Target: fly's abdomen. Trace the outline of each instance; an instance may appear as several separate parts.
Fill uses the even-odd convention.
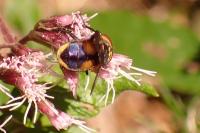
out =
[[[81,42],[71,42],[73,43],[68,43],[61,46],[58,51],[57,53],[57,57],[59,62],[61,66],[65,67],[67,69],[75,71],[83,71],[88,70],[94,67],[98,64],[98,57],[97,53],[91,55],[91,54],[86,53],[85,49],[83,47],[83,43]]]
[[[65,49],[60,56],[60,57],[65,64],[67,65],[68,69],[77,70],[79,70],[80,69],[83,62],[87,60],[87,56],[86,56],[85,52],[84,52],[81,44],[76,42],[77,43],[72,43],[68,46],[69,47]]]

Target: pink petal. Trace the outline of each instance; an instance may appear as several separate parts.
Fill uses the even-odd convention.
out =
[[[71,15],[65,15],[63,16],[53,16],[49,18],[41,20],[37,23],[35,28],[42,28],[39,26],[42,26],[46,28],[51,28],[60,27],[64,27],[70,25],[72,23],[73,19]]]
[[[25,43],[28,41],[35,41],[53,48],[57,50],[60,46],[61,45],[70,41],[74,41],[74,40],[76,36],[77,39],[84,40],[90,38],[93,33],[94,32],[84,26],[89,26],[89,24],[87,22],[89,18],[89,17],[86,16],[81,14],[80,12],[75,12],[70,15],[58,16],[56,16],[41,20],[36,24],[34,28],[27,36],[20,40],[21,43]],[[75,37],[73,37],[71,35],[75,36]]]
[[[130,69],[130,68],[132,64],[132,59],[131,59],[124,55],[118,54],[113,54],[113,56],[110,62],[105,66],[101,69],[99,74],[101,78],[106,79],[111,78],[115,78],[118,74],[117,70],[120,69]]]
[[[18,45],[14,46],[11,50],[12,50],[12,54],[19,56],[24,55],[26,55],[30,53],[31,52],[33,52],[33,50],[29,48],[24,46],[25,45]]]
[[[25,82],[24,80],[21,76],[21,74],[20,74],[14,70],[10,69],[6,70],[7,69],[0,69],[0,79],[5,82],[9,84],[14,85],[18,88],[20,89],[24,89],[26,85],[25,86]]]
[[[36,30],[29,33],[29,35],[30,39],[36,41],[36,42],[44,44],[48,46],[50,45],[51,46],[55,49],[58,49],[60,46],[61,45],[66,43],[69,42],[69,36],[64,33],[52,31],[48,31],[42,30],[44,31],[38,31]]]

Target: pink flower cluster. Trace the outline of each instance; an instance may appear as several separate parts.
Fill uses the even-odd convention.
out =
[[[24,117],[23,123],[26,124],[28,114],[33,103],[35,109],[34,114],[33,123],[35,123],[37,119],[37,116],[38,110],[42,113],[48,117],[54,127],[59,130],[61,129],[65,129],[69,126],[73,124],[75,124],[79,126],[83,129],[89,130],[93,131],[82,124],[84,124],[84,122],[82,121],[76,120],[71,117],[67,114],[55,108],[54,105],[47,99],[53,99],[54,97],[47,94],[46,95],[46,91],[51,88],[51,86],[47,86],[52,83],[38,84],[37,81],[38,83],[38,78],[49,72],[47,63],[45,65],[46,60],[51,54],[44,55],[42,52],[29,52],[27,55],[15,56],[8,57],[3,59],[0,63],[0,79],[7,83],[9,83],[16,86],[20,91],[22,95],[18,97],[14,97],[8,93],[9,89],[4,86],[0,83],[0,90],[10,98],[6,105],[0,106],[0,109],[9,109],[9,111],[12,111],[18,108],[22,105],[27,101],[28,102],[28,106],[25,112]]]
[[[37,23],[32,31],[26,36],[20,40],[20,43],[25,43],[28,41],[33,41],[38,42],[47,46],[52,47],[56,50],[62,45],[70,41],[73,41],[75,37],[76,38],[80,40],[88,39],[93,33],[94,32],[85,27],[88,26],[89,26],[88,21],[90,20],[98,14],[94,14],[93,16],[89,17],[86,16],[88,15],[82,15],[78,10],[77,12],[70,14],[72,15],[57,16],[51,17],[47,19],[41,20]]]
[[[35,110],[34,112],[33,123],[35,123],[37,119],[37,115],[38,111],[39,111],[48,117],[52,124],[57,130],[64,129],[68,128],[70,125],[75,124],[79,126],[82,129],[87,132],[93,132],[94,130],[89,128],[84,125],[85,123],[84,121],[76,120],[67,114],[55,108],[55,106],[51,103],[49,99],[53,99],[54,97],[47,94],[47,90],[53,86],[48,86],[52,83],[39,84],[38,79],[47,73],[51,74],[50,67],[48,63],[47,58],[54,53],[46,54],[40,51],[35,51],[31,49],[24,46],[28,41],[33,41],[41,43],[53,48],[55,51],[62,45],[77,38],[77,39],[82,40],[89,39],[93,33],[88,27],[89,26],[88,21],[96,15],[89,17],[83,15],[79,12],[75,12],[70,15],[57,16],[42,20],[37,23],[32,31],[13,46],[11,46],[12,54],[8,57],[2,58],[0,61],[0,79],[6,83],[12,84],[18,88],[22,96],[14,97],[9,93],[9,89],[4,86],[0,83],[0,91],[7,95],[10,99],[5,105],[0,106],[0,109],[8,109],[12,111],[18,108],[26,102],[28,102],[28,106],[25,112],[24,116],[23,123],[26,124],[28,114],[33,104]],[[140,80],[139,76],[143,74],[154,76],[156,72],[141,69],[132,66],[132,60],[126,56],[118,54],[113,54],[111,61],[105,66],[101,68],[99,73],[99,77],[106,81],[107,85],[107,90],[105,94],[99,101],[105,100],[105,105],[107,105],[108,97],[111,90],[113,93],[112,102],[114,102],[115,96],[114,80],[123,77],[127,78],[129,80],[134,82],[138,85],[140,85]],[[69,85],[69,87],[72,92],[75,97],[78,83],[78,72],[71,71],[61,67],[65,78]],[[10,120],[12,116],[10,116],[4,123],[0,125],[0,130],[4,132],[3,126]],[[90,77],[88,75],[85,89],[88,89],[89,81]]]
[[[104,80],[106,81],[107,85],[107,89],[106,94],[98,101],[101,102],[104,98],[105,100],[105,106],[107,105],[108,97],[111,90],[113,91],[112,103],[114,102],[115,96],[114,80],[124,77],[129,80],[134,82],[138,85],[140,86],[141,85],[140,83],[141,79],[139,78],[142,74],[146,74],[150,76],[155,76],[156,72],[142,69],[141,68],[133,67],[132,64],[132,59],[131,59],[124,55],[118,54],[114,54],[111,61],[105,66],[102,67],[100,71],[99,76],[100,77]]]
[[[8,57],[0,58],[0,79],[6,83],[16,86],[19,90],[22,95],[18,97],[14,97],[10,94],[9,89],[2,84],[0,84],[0,91],[7,95],[11,99],[4,105],[0,106],[0,109],[9,109],[10,112],[18,108],[22,105],[27,101],[28,105],[24,115],[23,123],[26,124],[28,114],[30,110],[32,105],[33,105],[35,109],[33,119],[33,123],[35,123],[37,119],[37,115],[38,111],[39,111],[48,117],[53,126],[58,130],[67,128],[73,124],[77,125],[86,132],[94,132],[95,130],[89,128],[84,125],[85,123],[84,121],[76,120],[64,112],[61,111],[54,106],[48,99],[53,99],[54,97],[47,94],[47,90],[53,86],[48,86],[52,83],[39,84],[38,79],[44,75],[51,72],[50,67],[48,63],[47,58],[52,55],[52,53],[45,55],[43,52],[34,50],[26,47],[24,45],[28,41],[34,41],[43,43],[42,40],[51,47],[52,47],[56,50],[60,45],[69,41],[70,37],[67,32],[62,33],[61,31],[52,29],[47,27],[55,26],[62,27],[67,30],[68,25],[72,29],[72,34],[77,34],[77,37],[81,39],[81,37],[88,36],[92,34],[87,28],[83,29],[83,25],[81,28],[81,24],[86,25],[89,19],[85,15],[83,16],[79,12],[75,13],[72,13],[72,15],[59,16],[50,18],[46,20],[42,20],[38,23],[42,23],[46,26],[42,28],[36,25],[34,30],[29,34],[18,42],[14,43],[16,45],[6,45],[1,47],[4,48],[8,47],[11,48],[12,53]],[[65,76],[71,88],[74,88],[73,84],[75,80],[69,74],[65,72]],[[12,114],[0,126],[0,131],[6,132],[2,127],[12,118]],[[76,28],[80,26],[80,29]]]

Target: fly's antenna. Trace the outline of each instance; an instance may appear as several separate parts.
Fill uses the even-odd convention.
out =
[[[89,26],[85,25],[85,27],[94,32],[98,32],[98,31],[94,29]]]

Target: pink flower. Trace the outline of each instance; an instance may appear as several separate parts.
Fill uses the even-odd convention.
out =
[[[88,21],[97,15],[97,13],[90,17],[87,17],[87,15],[83,15],[78,11],[73,13],[71,15],[57,16],[56,16],[41,20],[37,23],[32,31],[25,37],[19,41],[20,43],[24,44],[28,41],[35,41],[48,46],[54,48],[55,52],[62,45],[68,42],[73,41],[76,39],[81,40],[85,40],[90,38],[93,33],[93,31],[92,31],[85,26],[89,26]],[[78,81],[78,76],[77,72],[71,71],[64,68],[62,68],[62,70],[66,80],[69,85],[69,87],[73,94],[73,96],[76,96],[76,93]]]
[[[89,128],[84,125],[85,123],[84,121],[76,120],[64,112],[61,111],[56,109],[53,105],[53,104],[48,101],[44,102],[42,101],[38,101],[38,104],[37,102],[40,111],[47,116],[54,127],[58,130],[62,129],[66,129],[73,124],[77,125],[78,126],[83,130],[86,132],[95,132],[95,130]]]
[[[34,103],[35,107],[34,123],[36,121],[37,111],[37,106],[36,101],[41,100],[45,100],[45,98],[54,98],[45,94],[47,89],[49,89],[49,87],[47,87],[47,84],[37,84],[38,80],[38,78],[42,76],[41,71],[45,71],[46,67],[45,60],[49,55],[45,55],[41,52],[33,52],[31,53],[26,54],[28,55],[17,56],[13,56],[5,58],[0,62],[0,79],[7,83],[14,85],[19,89],[22,94],[23,95],[16,98],[15,98],[8,93],[8,89],[2,85],[0,83],[1,91],[3,92],[12,99],[5,105],[0,107],[0,109],[9,108],[10,108],[10,111],[17,109],[19,107],[27,100],[29,104],[27,108],[27,110],[24,116],[24,125],[26,122],[27,115],[32,103]]]
[[[48,117],[54,127],[59,130],[68,128],[69,125],[76,124],[82,129],[87,132],[90,131],[92,132],[95,131],[85,126],[85,122],[74,119],[65,113],[55,108],[54,105],[47,99],[51,99],[55,98],[46,94],[47,90],[50,89],[49,83],[41,84],[38,83],[38,79],[45,74],[49,73],[52,74],[48,64],[46,60],[51,54],[46,55],[42,52],[38,51],[28,48],[23,45],[28,41],[34,41],[46,44],[50,47],[53,47],[56,51],[61,45],[75,39],[73,38],[82,39],[88,38],[94,33],[87,28],[88,24],[87,22],[94,16],[88,17],[85,15],[81,15],[79,11],[70,15],[58,16],[52,17],[48,19],[42,20],[38,22],[33,30],[25,37],[19,41],[19,43],[14,42],[2,47],[2,48],[7,47],[11,48],[12,53],[7,58],[0,57],[0,78],[3,82],[16,86],[19,90],[22,96],[14,97],[9,93],[9,89],[4,86],[0,83],[0,91],[7,95],[10,99],[6,104],[0,107],[0,109],[9,109],[10,112],[18,108],[22,105],[27,101],[28,105],[24,115],[23,123],[26,124],[28,114],[32,105],[35,109],[33,119],[34,124],[37,119],[38,110]],[[78,77],[77,73],[69,71],[68,73],[66,69],[63,69],[64,74],[67,81],[72,91],[74,96],[76,95],[76,90],[78,82]],[[0,126],[0,130],[4,132],[3,126],[12,118],[10,117]],[[70,30],[70,32],[66,30]]]
[[[96,14],[90,17],[83,15],[78,11],[79,12],[72,13],[71,15],[57,16],[42,20],[37,23],[33,31],[29,33],[28,38],[22,39],[27,41],[31,40],[39,42],[45,44],[47,44],[57,50],[59,47],[65,43],[76,40],[76,38],[79,40],[86,40],[90,38],[93,33],[88,27],[89,27],[88,21],[96,15]],[[125,77],[129,80],[133,81],[134,82],[138,85],[140,85],[140,80],[142,80],[137,78],[143,74],[141,73],[146,74],[154,77],[155,73],[156,72],[141,69],[132,66],[132,60],[125,56],[124,55],[114,54],[111,61],[107,65],[102,67],[99,74],[100,77],[107,82],[107,90],[106,94],[100,99],[101,102],[104,98],[105,100],[105,104],[107,104],[108,96],[111,90],[113,91],[113,95],[112,102],[113,102],[115,97],[114,80],[115,80],[121,77]],[[62,68],[62,70],[67,81],[69,85],[69,87],[73,94],[73,96],[76,96],[76,92],[78,84],[78,73],[73,71]],[[86,82],[85,89],[86,90],[89,84],[89,75]],[[136,72],[131,72],[134,71]]]
[[[8,45],[4,47],[10,47],[12,52],[8,57],[4,58],[0,57],[0,79],[6,83],[12,84],[18,88],[22,96],[14,97],[10,94],[8,89],[0,83],[0,91],[7,95],[10,99],[6,104],[0,107],[0,109],[9,109],[10,112],[18,108],[27,101],[28,105],[24,115],[23,123],[26,124],[28,114],[32,105],[34,106],[34,111],[33,122],[35,123],[37,119],[37,115],[38,111],[39,111],[48,117],[53,126],[58,130],[67,128],[73,124],[78,125],[82,129],[87,132],[92,132],[95,131],[85,126],[85,121],[76,120],[67,114],[55,108],[53,104],[48,100],[55,98],[47,94],[47,90],[50,89],[49,83],[41,84],[38,83],[40,77],[48,73],[52,74],[49,68],[50,66],[47,62],[47,58],[52,55],[50,54],[45,55],[43,52],[38,51],[28,48],[23,45],[28,41],[35,41],[46,45],[52,48],[56,51],[62,45],[69,42],[78,40],[80,41],[89,39],[94,33],[89,27],[88,21],[96,15],[96,14],[90,17],[83,15],[79,12],[75,12],[70,15],[59,16],[55,16],[48,19],[41,20],[37,23],[32,31],[26,36],[17,43],[13,42],[17,45]],[[105,105],[107,104],[108,98],[110,91],[113,91],[112,103],[115,98],[115,94],[114,81],[119,78],[124,77],[131,81],[135,82],[138,85],[140,85],[140,81],[139,77],[143,74],[154,76],[156,72],[145,70],[132,66],[132,60],[126,56],[117,54],[113,54],[111,61],[106,65],[101,67],[100,71],[98,76],[107,82],[107,89],[106,94],[98,101],[100,102],[105,99]],[[61,67],[64,77],[67,81],[70,89],[75,97],[78,83],[78,73]],[[4,123],[0,125],[0,130],[4,132],[3,126],[10,120],[12,116],[10,116]],[[88,75],[86,84],[85,89],[87,89],[89,82],[89,77]]]
[[[65,43],[76,40],[76,38],[79,40],[86,40],[90,38],[93,33],[88,27],[89,27],[88,21],[95,16],[96,16],[96,14],[90,17],[87,17],[87,15],[82,15],[79,11],[77,12],[70,14],[72,15],[57,16],[42,20],[37,23],[34,29],[34,30],[29,33],[28,38],[22,39],[27,41],[31,40],[45,44],[47,44],[57,50],[59,47]],[[142,73],[150,75],[150,76],[154,76],[155,72],[141,69],[132,66],[132,60],[125,56],[124,55],[114,54],[111,61],[107,65],[102,67],[99,74],[100,77],[107,82],[107,91],[105,95],[100,100],[101,102],[104,98],[105,100],[105,105],[107,102],[108,96],[110,91],[112,90],[113,91],[113,95],[112,102],[113,102],[115,97],[114,80],[117,79],[121,77],[125,77],[129,80],[130,80],[134,82],[138,85],[140,85],[140,79],[135,78],[142,75]],[[78,84],[78,73],[73,71],[62,68],[63,73],[69,85],[69,87],[73,94],[73,96],[76,96],[76,92]],[[89,84],[89,75],[87,78],[85,89],[86,90]],[[132,73],[133,70],[137,72]]]
[[[33,123],[35,123],[37,119],[37,116],[38,110],[48,117],[54,127],[59,130],[68,128],[70,125],[75,124],[85,131],[95,131],[83,125],[85,123],[82,121],[76,120],[71,117],[65,113],[61,111],[56,109],[54,106],[48,99],[53,99],[54,97],[47,94],[46,95],[47,90],[51,88],[51,86],[49,87],[48,83],[42,84],[38,84],[38,78],[45,74],[49,72],[48,67],[47,63],[46,65],[46,60],[50,55],[51,54],[45,55],[41,52],[29,52],[27,51],[23,48],[21,52],[26,53],[25,55],[17,56],[13,56],[5,58],[4,57],[0,63],[0,79],[7,83],[14,85],[20,90],[21,94],[22,95],[18,97],[14,97],[8,92],[10,91],[6,87],[1,84],[0,85],[0,91],[1,91],[9,97],[12,99],[8,101],[6,105],[0,106],[0,109],[9,109],[9,111],[12,111],[18,108],[27,101],[28,102],[28,106],[25,112],[24,116],[23,123],[26,124],[28,114],[32,105],[34,105],[35,110],[34,112]],[[0,126],[0,130],[5,131],[3,128],[2,130],[3,124]],[[20,46],[18,50],[19,53],[21,51]],[[68,75],[69,79],[72,76]]]
[[[156,72],[152,71],[146,70],[132,66],[132,59],[131,59],[124,55],[117,54],[113,54],[113,56],[110,62],[106,65],[101,67],[100,71],[98,75],[101,78],[106,81],[107,85],[107,90],[105,95],[100,98],[99,102],[103,101],[105,98],[105,106],[107,105],[108,97],[111,90],[112,90],[113,94],[112,99],[112,103],[114,102],[115,96],[115,92],[114,81],[120,78],[125,77],[126,79],[131,81],[135,83],[139,86],[141,85],[140,83],[141,79],[139,77],[143,75],[141,74],[146,74],[150,76],[155,76]],[[88,87],[88,83],[89,81],[87,78],[85,89]]]
[[[77,12],[70,14],[72,15],[56,16],[41,20],[36,24],[34,28],[27,36],[20,40],[20,43],[24,44],[28,41],[35,41],[40,43],[45,44],[50,47],[52,47],[55,49],[57,49],[62,45],[75,39],[75,38],[79,40],[86,39],[90,37],[93,33],[90,29],[89,29],[85,27],[90,25],[87,22],[95,16],[96,16],[96,14],[90,17],[87,17],[87,15],[82,15],[78,10]]]

